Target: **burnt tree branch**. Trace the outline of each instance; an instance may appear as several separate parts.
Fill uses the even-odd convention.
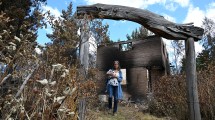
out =
[[[195,39],[196,40],[200,40],[202,37],[204,31],[201,27],[196,27],[192,24],[180,24],[174,23],[165,19],[164,17],[154,13],[147,10],[130,7],[115,5],[95,4],[93,5],[85,6],[81,6],[77,7],[77,18],[82,19],[85,14],[90,15],[94,18],[110,19],[117,20],[126,20],[136,22],[142,25],[146,28],[158,35],[165,38],[169,39],[180,40],[186,40],[191,37]]]

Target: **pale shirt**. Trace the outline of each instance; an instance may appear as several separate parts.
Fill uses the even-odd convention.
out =
[[[117,71],[118,72],[110,70],[106,73],[108,74],[112,73],[111,72],[116,75],[117,78],[110,78],[108,82],[108,84],[112,85],[113,86],[118,86],[118,84],[119,84],[117,79],[119,76],[119,72]],[[110,75],[110,77],[111,77],[111,76]]]

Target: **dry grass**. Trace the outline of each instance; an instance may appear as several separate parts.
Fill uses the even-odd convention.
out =
[[[93,108],[87,110],[87,120],[168,120],[168,118],[159,118],[157,117],[144,112],[139,109],[134,107],[134,104],[130,105],[129,106],[121,103],[119,105],[118,111],[116,116],[111,115],[113,114],[108,113],[107,109],[106,109],[104,104],[100,104]]]
[[[176,76],[166,76],[162,77],[159,81],[156,81],[153,88],[154,88],[154,99],[150,104],[150,112],[156,115],[163,116],[170,116],[174,118],[176,118],[180,120],[187,120],[189,117],[187,103],[187,97],[186,92],[187,94],[186,84],[186,80],[185,75],[178,75]],[[215,67],[214,65],[210,65],[204,70],[202,70],[198,72],[197,80],[198,84],[199,101],[200,103],[201,116],[203,120],[214,120],[215,118],[215,102],[214,104],[215,98],[215,88],[214,90],[215,82]]]

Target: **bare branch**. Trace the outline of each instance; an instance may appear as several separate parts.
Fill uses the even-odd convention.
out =
[[[39,68],[39,64],[37,62],[37,66],[35,68],[26,78],[19,90],[15,96],[16,99],[21,93],[28,81],[33,74],[35,70],[37,70]]]
[[[0,84],[1,85],[11,76],[13,75],[9,74],[5,77],[4,77]]]

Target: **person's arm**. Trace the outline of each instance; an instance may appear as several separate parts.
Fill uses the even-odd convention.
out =
[[[109,69],[106,74],[108,79],[110,79],[112,76],[112,69]]]
[[[106,74],[109,75],[110,75],[112,71],[113,70],[109,69]]]

